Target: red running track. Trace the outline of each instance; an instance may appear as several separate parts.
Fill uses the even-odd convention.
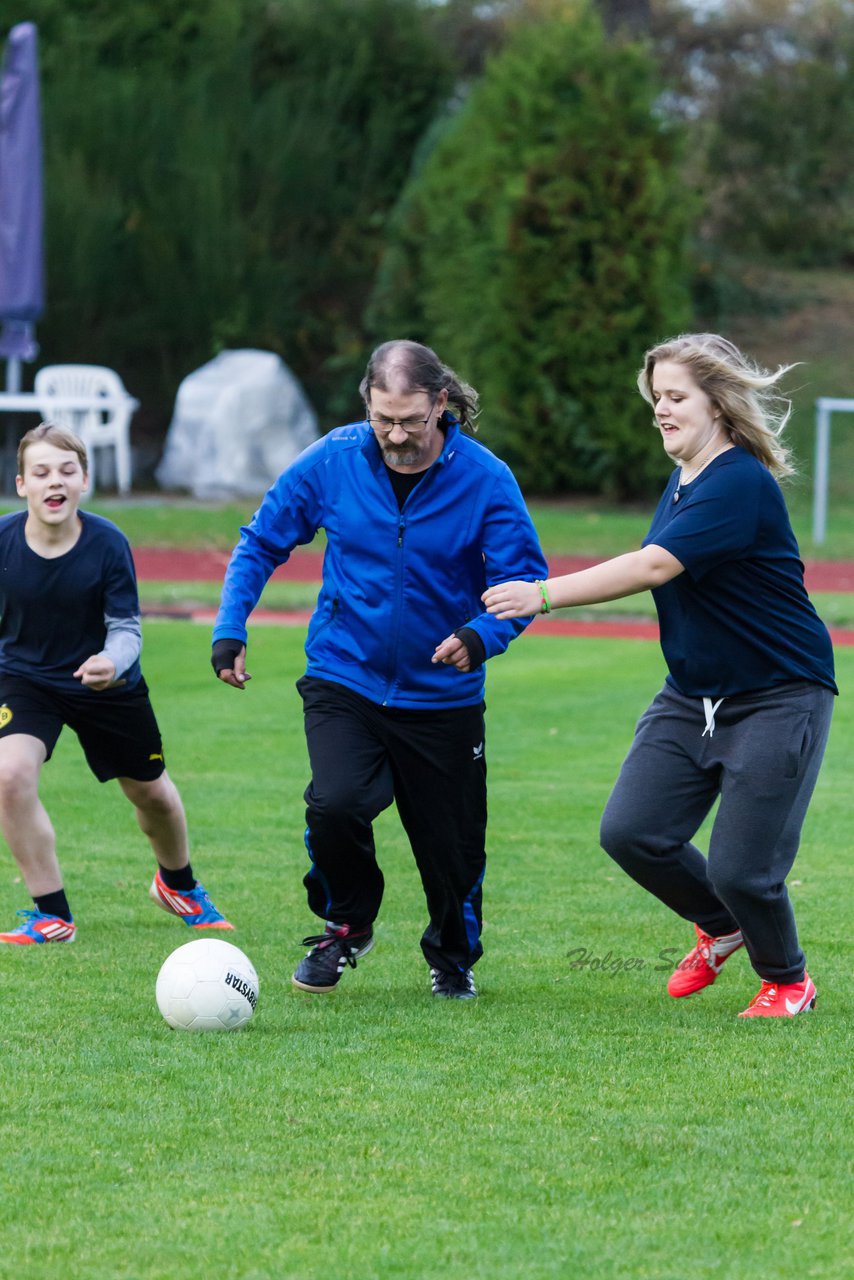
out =
[[[231,552],[164,548],[141,548],[133,550],[139,580],[178,581],[221,581]],[[807,561],[805,565],[807,589],[811,592],[854,592],[854,561]],[[299,582],[320,582],[322,553],[297,549],[287,563],[275,571],[274,579]],[[593,558],[559,556],[548,561],[551,576],[577,571],[597,563]]]
[[[143,581],[189,582],[194,581],[221,582],[230,557],[229,552],[164,548],[137,548],[133,553],[139,579]],[[534,625],[541,634],[658,640],[657,623],[649,621],[586,621],[561,617],[536,618]],[[854,562],[808,561],[805,565],[805,580],[809,592],[854,592]],[[319,582],[321,578],[322,553],[297,549],[287,563],[275,571],[274,580],[298,582]],[[591,558],[559,556],[548,561],[552,576],[584,569],[598,562]],[[310,615],[304,612],[275,613],[261,609],[253,614],[253,623],[279,623],[306,624]],[[187,611],[164,609],[161,616],[180,616],[206,623],[213,620],[214,610]],[[854,630],[831,628],[831,635],[836,645],[854,645]]]

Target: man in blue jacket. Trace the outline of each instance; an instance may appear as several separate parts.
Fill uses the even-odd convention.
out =
[[[220,680],[242,690],[250,679],[245,662],[246,622],[273,570],[323,528],[327,538],[321,593],[307,633],[307,672],[299,682],[312,775],[307,791],[306,847],[312,864],[304,880],[310,908],[325,921],[325,933],[304,939],[310,949],[292,977],[297,988],[312,992],[334,991],[342,973],[370,950],[385,883],[376,859],[372,823],[394,801],[411,844],[426,895],[430,920],[421,940],[435,995],[466,1000],[476,995],[471,968],[479,958],[487,812],[484,718],[484,661],[505,649],[531,619],[500,621],[483,611],[481,595],[489,585],[515,578],[542,580],[547,568],[518,486],[508,467],[465,432],[477,410],[477,395],[428,348],[410,341],[391,341],[374,351],[360,387],[367,419],[334,430],[306,450],[273,484],[231,555],[213,635],[213,666]]]

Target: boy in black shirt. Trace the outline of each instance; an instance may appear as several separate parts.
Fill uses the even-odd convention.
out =
[[[0,518],[0,825],[36,908],[18,912],[23,920],[9,932],[0,934],[0,943],[23,945],[74,941],[76,930],[63,887],[52,824],[37,794],[41,767],[50,756],[64,724],[76,732],[92,771],[101,782],[115,778],[135,808],[139,826],[150,841],[158,865],[149,894],[157,904],[195,929],[232,929],[191,873],[185,814],[180,795],[165,769],[162,741],[140,667],[141,631],[134,565],[127,540],[112,522],[77,509],[88,483],[86,446],[71,431],[46,423],[25,434],[18,448],[17,492],[27,500],[27,511]]]

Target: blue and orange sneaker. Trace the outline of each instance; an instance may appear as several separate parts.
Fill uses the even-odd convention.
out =
[[[166,912],[181,917],[187,926],[196,929],[232,930],[234,926],[219,912],[199,882],[193,890],[188,891],[171,889],[165,884],[158,868],[149,891],[150,898]]]
[[[23,918],[20,924],[10,932],[0,933],[0,944],[29,945],[57,942],[73,942],[76,934],[76,925],[59,917],[43,913],[35,909],[18,910],[17,915]]]

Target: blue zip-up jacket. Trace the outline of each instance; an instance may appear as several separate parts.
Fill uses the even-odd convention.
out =
[[[295,546],[309,543],[321,527],[326,531],[323,583],[306,639],[307,674],[342,684],[378,704],[415,709],[476,705],[484,698],[484,667],[467,673],[430,660],[436,645],[464,626],[478,632],[487,658],[504,651],[531,619],[499,620],[483,611],[480,594],[490,585],[512,579],[545,579],[547,566],[516,480],[507,466],[450,420],[442,452],[399,510],[374,433],[365,421],[335,429],[302,453],[269,490],[236,546],[226,573],[213,637],[247,641],[246,622],[273,570],[286,561]]]

